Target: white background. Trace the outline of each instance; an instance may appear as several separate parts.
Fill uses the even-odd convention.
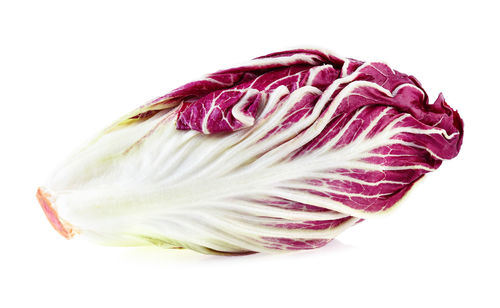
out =
[[[499,307],[499,206],[498,196],[499,154],[499,82],[498,11],[488,1],[412,2],[292,1],[275,2],[269,1],[198,2],[98,1],[4,1],[0,2],[1,203],[0,306],[9,307],[293,307]],[[158,248],[124,248],[102,247],[78,239],[66,241],[51,228],[35,198],[35,191],[61,160],[83,141],[120,116],[141,104],[201,75],[234,65],[267,53],[301,46],[323,47],[341,55],[364,60],[385,61],[396,69],[417,76],[433,100],[441,90],[451,106],[458,109],[465,122],[464,144],[460,155],[417,184],[398,209],[388,216],[371,219],[348,230],[326,247],[313,251],[274,256],[261,254],[243,257],[207,256],[188,251],[171,251]]]

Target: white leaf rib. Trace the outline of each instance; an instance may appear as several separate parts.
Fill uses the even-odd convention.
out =
[[[295,221],[322,220],[332,220],[347,217],[344,213],[330,211],[326,212],[316,212],[302,211],[283,208],[266,204],[265,202],[239,200],[229,200],[229,201],[213,203],[208,203],[207,206],[223,209],[226,212],[244,213],[258,216],[262,216],[278,218],[286,220]]]
[[[249,88],[246,92],[243,98],[240,99],[237,104],[234,105],[232,110],[232,114],[235,119],[242,123],[243,127],[249,127],[253,125],[255,120],[253,116],[247,115],[243,112],[243,109],[247,104],[249,100],[252,96],[258,95],[259,91],[252,89]]]
[[[369,195],[371,194],[354,193],[350,193],[336,189],[336,188],[326,185],[321,185],[321,186],[305,183],[292,183],[286,183],[286,186],[280,187],[282,189],[294,189],[306,191],[314,191],[327,194],[331,194],[332,193],[338,195],[349,197],[349,198],[354,197],[358,197],[366,199],[374,199],[390,195],[393,193],[381,193],[375,194]]]
[[[371,186],[377,186],[381,184],[390,184],[405,185],[409,183],[405,182],[385,180],[382,180],[371,182],[351,177],[352,176],[344,176],[337,173],[321,172],[315,172],[313,173],[314,177],[310,179],[320,179],[324,178],[324,179],[341,181],[350,182],[362,185]]]
[[[231,230],[232,234],[239,234],[246,235],[251,238],[262,237],[294,238],[297,239],[332,239],[332,231],[336,228],[334,227],[323,230],[290,229],[280,228],[275,228],[268,226],[248,223],[241,221],[226,218],[219,216],[210,215],[206,213],[196,213],[203,218],[203,221],[210,222],[210,225],[217,226],[222,229]]]

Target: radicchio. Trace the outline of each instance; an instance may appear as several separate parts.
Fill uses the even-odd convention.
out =
[[[433,104],[429,104],[427,95],[416,78],[399,72],[382,63],[369,63],[341,57],[319,50],[299,49],[274,53],[252,60],[248,64],[220,71],[185,85],[139,108],[116,123],[56,172],[48,188],[39,190],[39,200],[47,206],[48,199],[66,225],[83,233],[99,234],[101,241],[135,242],[146,241],[171,247],[186,247],[206,253],[239,253],[317,248],[324,245],[343,230],[367,217],[385,212],[396,204],[418,179],[458,154],[463,139],[463,124],[459,114],[448,106],[441,94]],[[107,158],[113,163],[102,163]]]

